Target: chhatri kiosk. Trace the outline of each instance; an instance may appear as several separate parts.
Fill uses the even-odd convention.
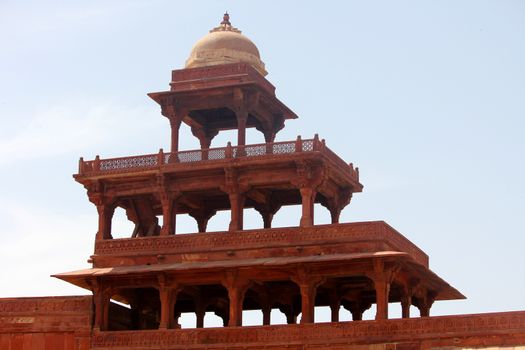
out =
[[[317,136],[277,142],[275,137],[288,120],[298,116],[276,97],[275,88],[265,77],[267,73],[256,46],[230,23],[227,13],[222,22],[196,43],[183,69],[173,71],[169,90],[148,94],[159,106],[171,129],[171,150],[151,154],[111,159],[80,160],[75,180],[86,188],[88,197],[98,210],[98,230],[90,269],[58,274],[54,276],[92,292],[92,297],[61,297],[0,300],[0,322],[9,325],[0,335],[11,343],[20,332],[29,349],[48,349],[46,341],[53,342],[53,349],[232,349],[411,349],[449,347],[525,346],[525,312],[436,317],[429,317],[431,305],[438,300],[464,299],[463,295],[430,270],[427,255],[385,222],[339,223],[340,213],[363,188],[357,168],[341,159]],[[302,209],[294,227],[272,228],[272,218],[283,206],[300,205]],[[114,238],[111,225],[115,208],[122,208],[135,227],[126,238]],[[199,150],[182,150],[178,142],[182,123],[186,124],[201,144]],[[208,221],[219,211],[230,211],[230,222],[223,232],[207,232]],[[196,220],[198,233],[177,235],[177,215],[187,214]],[[249,208],[261,214],[263,225],[260,229],[243,230],[243,211]],[[213,138],[223,130],[237,130],[237,141],[220,148],[210,148]],[[317,202],[330,211],[332,224],[314,225],[314,206]],[[262,320],[259,326],[243,326],[243,310],[261,310]],[[330,307],[331,323],[314,323],[315,307]],[[4,320],[36,313],[31,330]],[[263,133],[265,144],[249,144],[246,139],[246,128],[254,128]],[[194,313],[196,322],[193,329],[180,329],[179,318],[182,313]],[[209,311],[220,317],[224,327],[205,328],[204,317]],[[271,310],[283,312],[288,325],[271,325]],[[388,320],[390,303],[400,303],[402,318]],[[375,304],[375,320],[362,321],[362,314]],[[339,322],[340,307],[351,312],[353,321]],[[43,347],[36,346],[36,334],[43,334]],[[37,313],[46,306],[56,313]],[[420,310],[417,315],[410,315],[411,305]],[[1,305],[17,305],[9,310]]]

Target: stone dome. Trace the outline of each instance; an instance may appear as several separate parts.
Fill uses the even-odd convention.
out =
[[[233,27],[229,21],[229,16],[227,12],[223,18],[223,20],[219,26],[213,29],[205,36],[196,42],[185,65],[186,68],[193,68],[217,65],[243,62],[249,64],[264,76],[267,75],[264,64],[260,58],[259,50],[251,40],[245,36],[241,34],[241,31]]]

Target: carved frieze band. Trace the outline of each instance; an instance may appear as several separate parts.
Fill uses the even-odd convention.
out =
[[[187,346],[201,344],[268,344],[300,342],[304,343],[325,342],[335,343],[339,342],[350,343],[370,342],[371,338],[378,343],[386,341],[391,342],[431,339],[445,334],[449,337],[464,337],[497,334],[502,332],[517,334],[521,333],[525,334],[525,312],[435,317],[378,321],[368,321],[316,324],[288,325],[242,328],[244,327],[213,329],[194,329],[132,332],[103,332],[94,334],[92,344],[93,348],[111,348],[115,347],[136,348],[147,346],[154,348],[164,348],[172,345]],[[325,337],[330,334],[329,340]]]
[[[18,298],[0,299],[0,315],[15,313],[25,313],[29,314],[40,313],[53,313],[57,312],[64,313],[84,313],[88,312],[91,305],[91,296],[80,297],[70,297],[28,298]]]
[[[428,256],[416,246],[399,233],[382,222],[369,222],[367,223],[358,223],[317,226],[306,228],[291,228],[258,230],[238,232],[220,232],[170,236],[166,237],[151,237],[127,239],[118,239],[97,241],[95,247],[95,253],[99,255],[113,255],[141,253],[186,253],[204,251],[214,251],[241,248],[245,249],[274,246],[288,246],[292,241],[295,246],[299,241],[301,245],[314,244],[324,244],[338,242],[351,242],[371,240],[382,240],[390,244],[396,250],[410,254],[415,261],[428,267]]]

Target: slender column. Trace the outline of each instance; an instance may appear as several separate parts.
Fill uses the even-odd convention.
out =
[[[339,223],[339,219],[341,211],[340,209],[336,208],[332,208],[331,210],[330,208],[331,222],[333,224],[337,224]]]
[[[179,287],[175,284],[168,284],[166,279],[164,275],[159,275],[158,278],[159,282],[159,286],[158,288],[161,306],[161,313],[160,318],[159,329],[177,328],[179,327],[176,321],[175,314],[175,306],[179,289]]]
[[[300,227],[308,227],[313,226],[314,218],[314,201],[316,193],[314,189],[310,187],[305,186],[300,188],[300,192],[302,200],[302,216],[300,222]]]
[[[376,302],[377,310],[375,320],[383,320],[388,318],[388,303],[390,287],[390,283],[386,279],[382,278],[375,278],[374,282],[376,294]]]
[[[242,326],[242,309],[245,291],[245,288],[242,288],[242,286],[231,286],[228,290],[230,305],[229,318],[228,327]]]
[[[359,308],[355,308],[350,310],[352,317],[352,321],[361,321],[362,319],[363,314],[363,310]]]
[[[238,127],[238,143],[237,141],[238,146],[242,146],[246,145],[246,126],[248,115],[248,111],[244,108],[239,108],[239,109],[236,114]]]
[[[204,326],[204,320],[206,307],[202,301],[198,301],[194,304],[196,304],[196,328],[203,328]]]
[[[314,311],[316,288],[312,283],[307,283],[300,285],[302,306],[301,311],[302,311],[301,324],[308,323],[314,323]]]
[[[270,304],[266,304],[262,306],[263,321],[263,325],[270,325],[271,319],[271,309]]]
[[[200,216],[196,218],[198,229],[199,232],[201,233],[206,232],[208,222],[210,218],[209,216]]]
[[[212,140],[218,133],[218,130],[192,126],[191,129],[193,135],[198,138],[202,152],[202,160],[208,159],[208,149],[210,148]]]
[[[280,208],[280,206],[275,207],[270,203],[266,202],[268,203],[261,204],[257,204],[254,208],[257,212],[258,211],[261,216],[263,220],[263,227],[266,228],[271,228],[273,218],[275,214]]]
[[[229,227],[229,231],[235,231],[243,229],[243,212],[245,196],[238,191],[229,192],[229,196],[231,208],[231,219]]]
[[[102,287],[97,285],[93,291],[94,296],[95,310],[94,329],[103,331],[108,330],[108,321],[109,317],[108,313],[109,307],[110,297],[106,291]]]
[[[197,210],[191,210],[188,214],[193,217],[196,221],[198,226],[198,232],[206,232],[207,226],[208,223],[210,218],[214,216],[216,214],[216,210],[212,210],[205,207],[204,207]]]
[[[178,161],[176,154],[178,152],[179,140],[179,136],[180,126],[183,118],[187,111],[182,109],[179,105],[168,104],[163,106],[162,107],[162,114],[167,117],[170,123],[171,131],[171,150],[172,154],[169,159],[170,164]]]
[[[173,155],[178,152],[179,140],[179,134],[181,122],[181,120],[182,119],[174,117],[176,118],[171,118],[169,119],[171,128],[171,152]]]
[[[317,288],[323,281],[323,279],[316,276],[312,276],[306,268],[299,268],[295,276],[292,276],[292,280],[298,285],[300,289],[301,299],[301,309],[302,315],[301,320],[301,324],[309,323],[313,323],[314,321],[315,299]]]
[[[265,142],[268,143],[273,143],[275,139],[276,135],[276,134],[275,130],[266,130],[262,133],[264,134]]]
[[[111,228],[112,218],[114,213],[115,207],[112,205],[105,202],[103,203],[97,204],[97,211],[99,216],[98,227],[98,231],[96,237],[97,240],[110,239],[112,238],[111,232]]]
[[[339,322],[339,318],[340,302],[338,299],[333,299],[330,304],[331,314],[331,322]]]
[[[430,291],[424,296],[424,297],[419,300],[417,306],[420,312],[420,316],[423,317],[429,317],[430,315],[430,309],[433,304],[435,300],[436,294]]]
[[[172,328],[174,321],[174,304],[173,300],[176,296],[172,288],[166,287],[160,287],[159,291],[161,306],[161,317],[160,321],[159,328],[162,329]]]
[[[242,313],[244,297],[245,293],[249,286],[249,281],[242,279],[238,278],[237,271],[227,271],[225,281],[224,279],[224,284],[228,291],[229,299],[229,319],[228,326],[231,327],[242,326]]]
[[[166,236],[175,234],[176,230],[176,221],[177,201],[172,194],[165,193],[161,193],[161,200],[163,215],[163,224],[160,235],[162,236]]]
[[[402,314],[402,318],[410,318],[410,307],[412,303],[411,300],[412,299],[410,295],[406,294],[407,295],[403,295],[401,300]]]

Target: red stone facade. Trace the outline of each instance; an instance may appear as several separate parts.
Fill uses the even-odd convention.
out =
[[[427,255],[385,222],[339,223],[340,213],[362,189],[358,168],[340,158],[317,136],[275,143],[275,138],[287,120],[298,117],[276,97],[274,87],[259,71],[245,62],[174,70],[169,91],[148,94],[159,105],[171,128],[171,150],[167,152],[111,159],[80,160],[75,180],[86,188],[88,197],[98,210],[98,226],[91,269],[57,274],[58,278],[91,291],[92,297],[0,299],[0,350],[37,349],[326,349],[421,349],[451,347],[486,347],[525,346],[525,312],[429,317],[433,302],[466,298],[462,294],[430,270]],[[294,227],[272,228],[272,218],[280,207],[298,204],[302,209]],[[112,221],[115,208],[122,208],[135,227],[128,238],[113,238]],[[179,151],[179,131],[182,123],[187,124],[202,146],[199,150]],[[207,222],[219,211],[229,211],[231,223],[223,232],[207,232]],[[210,149],[212,140],[221,130],[237,129],[237,144]],[[186,213],[197,221],[198,233],[177,235],[177,217]],[[253,209],[260,213],[264,226],[255,230],[244,230],[244,209]],[[331,215],[331,225],[315,225],[313,205],[317,203],[327,208]],[[243,327],[243,310],[258,310],[262,315],[262,326]],[[246,129],[251,127],[263,132],[266,143],[246,144]],[[328,307],[331,312],[331,323],[314,323],[316,307]],[[179,318],[182,313],[193,313],[196,319],[195,329],[180,329]],[[205,313],[213,313],[222,319],[224,327],[204,328]],[[271,325],[271,310],[280,310],[286,318],[288,325]],[[391,303],[401,304],[402,318],[388,320]],[[363,313],[372,306],[376,307],[375,321],[362,321]],[[353,321],[339,322],[340,307],[350,311]],[[229,20],[226,16],[218,31],[228,31]],[[419,309],[419,315],[410,315],[411,305]]]

